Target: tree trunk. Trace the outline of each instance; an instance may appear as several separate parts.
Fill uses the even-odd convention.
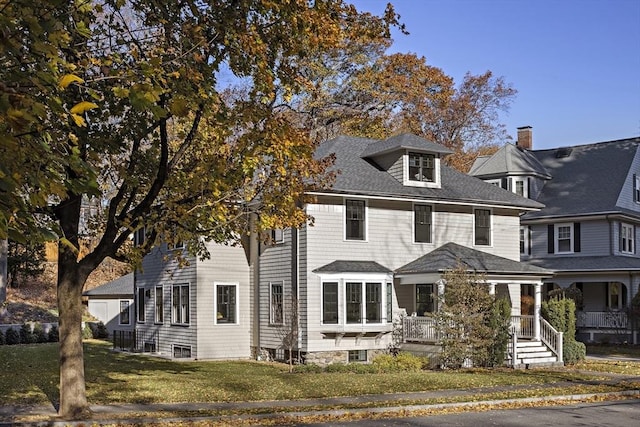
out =
[[[90,413],[86,396],[82,333],[82,317],[83,309],[81,300],[83,287],[88,275],[81,272],[73,253],[69,248],[63,248],[61,244],[58,265],[57,299],[59,312],[59,330],[60,398],[59,415],[65,419],[80,419],[88,417]]]
[[[7,289],[8,281],[7,283],[8,259],[8,240],[3,238],[0,242],[0,320],[5,316],[7,311],[6,307]]]

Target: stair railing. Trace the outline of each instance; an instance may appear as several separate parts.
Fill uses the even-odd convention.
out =
[[[541,340],[552,352],[556,354],[558,362],[563,362],[563,332],[556,331],[551,324],[549,324],[544,318],[540,317],[540,336]]]

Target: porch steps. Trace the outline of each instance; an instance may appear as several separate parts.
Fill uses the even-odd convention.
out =
[[[562,365],[558,363],[557,357],[546,345],[539,341],[532,340],[530,341],[517,341],[517,356],[515,367],[524,368],[536,366],[538,367]],[[510,350],[507,356],[507,364],[513,366],[512,359],[512,353]]]

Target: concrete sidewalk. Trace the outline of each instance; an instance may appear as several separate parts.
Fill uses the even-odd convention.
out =
[[[605,399],[612,399],[627,396],[640,396],[640,390],[627,390],[619,392],[509,399],[486,401],[477,401],[476,395],[495,393],[508,393],[531,389],[531,384],[520,385],[420,392],[313,399],[277,401],[201,403],[126,404],[110,405],[92,405],[91,409],[95,415],[95,419],[79,422],[59,421],[56,417],[56,409],[52,406],[0,406],[0,426],[19,425],[58,426],[95,424],[100,425],[117,423],[126,424],[147,424],[151,422],[184,422],[188,421],[217,422],[251,418],[257,419],[327,415],[339,416],[353,414],[427,410],[485,405],[528,404],[553,400],[572,401],[597,397]],[[615,385],[625,381],[638,381],[640,377],[615,374],[603,374],[610,378],[609,380],[596,380],[579,383],[572,381],[534,385],[539,390],[570,386],[599,384],[606,385]],[[459,399],[461,402],[437,404],[403,406],[402,402],[419,402],[436,399]],[[41,422],[20,422],[26,418],[33,419],[48,419]],[[317,409],[340,405],[351,409]],[[135,418],[134,414],[147,413],[146,418]],[[373,403],[375,407],[359,408],[359,406]],[[222,415],[210,415],[217,412]]]

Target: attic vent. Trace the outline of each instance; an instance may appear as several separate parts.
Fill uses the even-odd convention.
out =
[[[572,148],[567,148],[569,147],[565,148],[559,148],[556,152],[556,158],[562,158],[569,157],[572,151]]]

